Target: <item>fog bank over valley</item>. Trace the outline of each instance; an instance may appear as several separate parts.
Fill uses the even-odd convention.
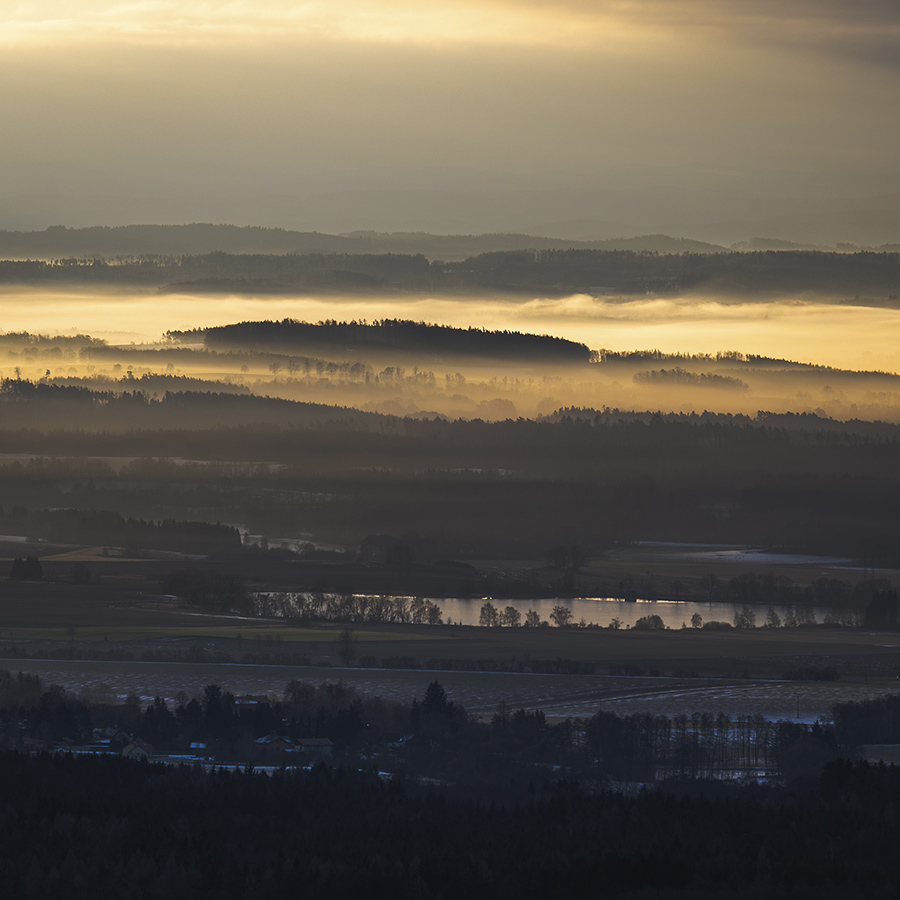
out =
[[[161,295],[144,291],[58,291],[5,289],[3,295],[5,336],[0,341],[0,375],[106,388],[130,374],[143,383],[122,382],[113,389],[166,390],[165,383],[150,376],[200,379],[184,388],[251,392],[292,399],[352,406],[396,414],[500,418],[546,414],[561,406],[732,412],[819,410],[836,418],[879,418],[895,422],[900,414],[897,347],[900,343],[900,312],[890,308],[839,305],[808,297],[772,302],[716,302],[705,297],[632,299],[580,296],[526,299],[515,297],[466,298],[314,296]],[[207,350],[201,333],[164,341],[162,331],[185,332],[244,321],[279,320],[289,318],[313,322],[395,319],[550,335],[576,341],[600,353],[600,362],[573,365],[526,359],[457,358],[443,353],[307,347],[292,353],[261,346]],[[14,333],[44,334],[49,321],[61,337],[83,334],[104,341],[105,346],[35,344],[13,338]],[[801,366],[753,360],[752,356],[808,364]],[[867,376],[834,370],[866,370]]]

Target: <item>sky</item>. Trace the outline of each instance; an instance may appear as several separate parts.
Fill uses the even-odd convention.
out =
[[[321,225],[378,227],[378,213],[349,199],[338,215],[328,203],[294,215],[270,199],[363,191],[498,192],[509,221],[541,223],[535,192],[599,192],[597,217],[613,229],[640,223],[627,215],[640,191],[656,190],[642,223],[715,222],[730,214],[768,220],[790,213],[831,214],[835,203],[891,206],[885,197],[900,194],[900,5],[894,0],[648,0],[644,2],[501,0],[291,2],[287,0],[134,0],[33,0],[0,5],[0,227],[53,224],[64,212],[72,225],[103,224],[104,210],[117,222],[159,220],[166,211],[189,222],[206,212],[244,224]],[[546,205],[546,220],[589,217],[582,205],[570,200]],[[386,230],[422,203],[408,198],[383,217]],[[89,204],[38,204],[32,197],[96,198]],[[168,198],[169,206],[149,203],[148,198]]]

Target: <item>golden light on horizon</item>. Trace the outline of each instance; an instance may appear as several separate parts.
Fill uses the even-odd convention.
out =
[[[452,2],[433,7],[403,0],[353,0],[339,5],[324,3],[269,2],[263,5],[243,3],[151,2],[130,4],[86,3],[75,9],[65,4],[32,4],[0,21],[0,43],[21,45],[54,43],[137,42],[172,44],[225,43],[236,41],[315,39],[414,44],[470,43],[474,44],[583,46],[602,37],[607,49],[619,41],[633,42],[635,46],[650,37],[646,26],[635,27],[617,13],[498,3]]]
[[[897,191],[899,119],[882,113],[900,103],[895,44],[900,32],[897,4],[874,0],[862,9],[838,2],[749,0],[738,8],[725,0],[565,0],[552,6],[532,0],[452,0],[432,5],[405,0],[349,0],[345,3],[227,0],[148,0],[141,2],[31,0],[0,9],[0,116],[7,138],[0,147],[0,228],[213,221],[339,233],[357,230],[457,233],[510,232],[597,239],[665,232],[726,245],[758,236],[813,242],[808,232],[826,232],[826,240],[877,244],[898,239],[889,196]],[[845,197],[864,206],[862,218],[875,223],[861,237],[832,215]],[[389,200],[345,204],[348,193],[397,191]],[[456,195],[445,210],[432,200],[412,201],[414,190]],[[808,220],[773,233],[797,208]],[[507,209],[483,198],[504,192],[515,196]],[[339,198],[306,210],[310,196]],[[584,199],[592,189],[608,193],[596,201]]]
[[[736,43],[787,44],[797,47],[842,48],[852,54],[867,44],[888,45],[900,35],[900,16],[892,0],[871,0],[867,4],[799,0],[789,5],[763,0],[751,0],[737,7],[726,0],[647,0],[639,3],[620,0],[565,0],[552,6],[528,0],[447,0],[440,4],[423,4],[410,0],[348,0],[342,4],[280,0],[251,3],[244,0],[149,0],[119,3],[108,0],[84,0],[76,6],[66,0],[37,0],[15,4],[0,14],[0,43],[94,40],[192,42],[261,38],[282,39],[287,36],[412,43],[440,43],[455,42],[576,46],[592,42],[601,52],[620,41],[637,50],[649,43],[676,38],[694,46],[726,39]]]
[[[613,299],[580,295],[552,298],[497,297],[467,298],[415,295],[390,297],[316,296],[161,295],[146,291],[87,290],[81,291],[8,288],[0,293],[6,332],[88,334],[119,344],[158,342],[163,330],[186,330],[241,322],[293,318],[313,322],[333,318],[346,321],[398,318],[462,327],[474,324],[487,329],[547,334],[585,343],[589,348],[623,351],[656,349],[669,353],[710,353],[734,351],[850,370],[875,370],[900,373],[900,313],[896,309],[835,304],[827,298],[786,296],[776,301],[720,302],[708,297]]]

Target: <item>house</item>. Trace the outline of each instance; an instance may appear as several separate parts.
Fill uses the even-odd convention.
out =
[[[276,751],[294,750],[295,744],[289,737],[272,733],[257,739],[255,743],[261,750]]]
[[[331,759],[333,755],[333,744],[331,740],[326,738],[310,738],[308,739],[299,739],[294,742],[295,752],[299,752],[305,757],[317,760],[324,760]]]
[[[122,749],[121,754],[124,757],[134,759],[147,759],[153,754],[154,748],[140,737],[136,737]]]

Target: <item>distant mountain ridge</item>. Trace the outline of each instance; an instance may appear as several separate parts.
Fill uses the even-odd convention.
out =
[[[701,179],[674,183],[666,172],[642,171],[623,179],[611,176],[605,187],[597,184],[540,189],[482,179],[477,189],[444,189],[420,186],[347,189],[347,179],[328,179],[316,193],[280,193],[239,197],[224,195],[71,195],[32,193],[0,197],[0,228],[26,231],[56,225],[78,228],[89,225],[128,226],[134,223],[214,223],[239,226],[267,225],[308,234],[341,235],[360,230],[382,233],[453,235],[517,234],[589,242],[620,239],[623,235],[670,235],[727,246],[759,236],[830,248],[842,241],[873,248],[900,241],[900,193],[871,183],[842,191],[825,179],[814,184],[801,172],[779,182]]]
[[[240,253],[331,253],[364,254],[381,253],[422,254],[432,259],[462,259],[482,253],[508,250],[591,249],[629,250],[672,254],[689,252],[710,253],[727,249],[714,244],[660,234],[595,241],[582,241],[523,234],[438,235],[421,232],[386,232],[359,231],[341,235],[296,231],[280,228],[197,223],[185,225],[156,225],[98,226],[83,228],[52,226],[42,231],[0,231],[0,259],[47,259],[59,257],[99,257],[208,254],[215,252]]]

